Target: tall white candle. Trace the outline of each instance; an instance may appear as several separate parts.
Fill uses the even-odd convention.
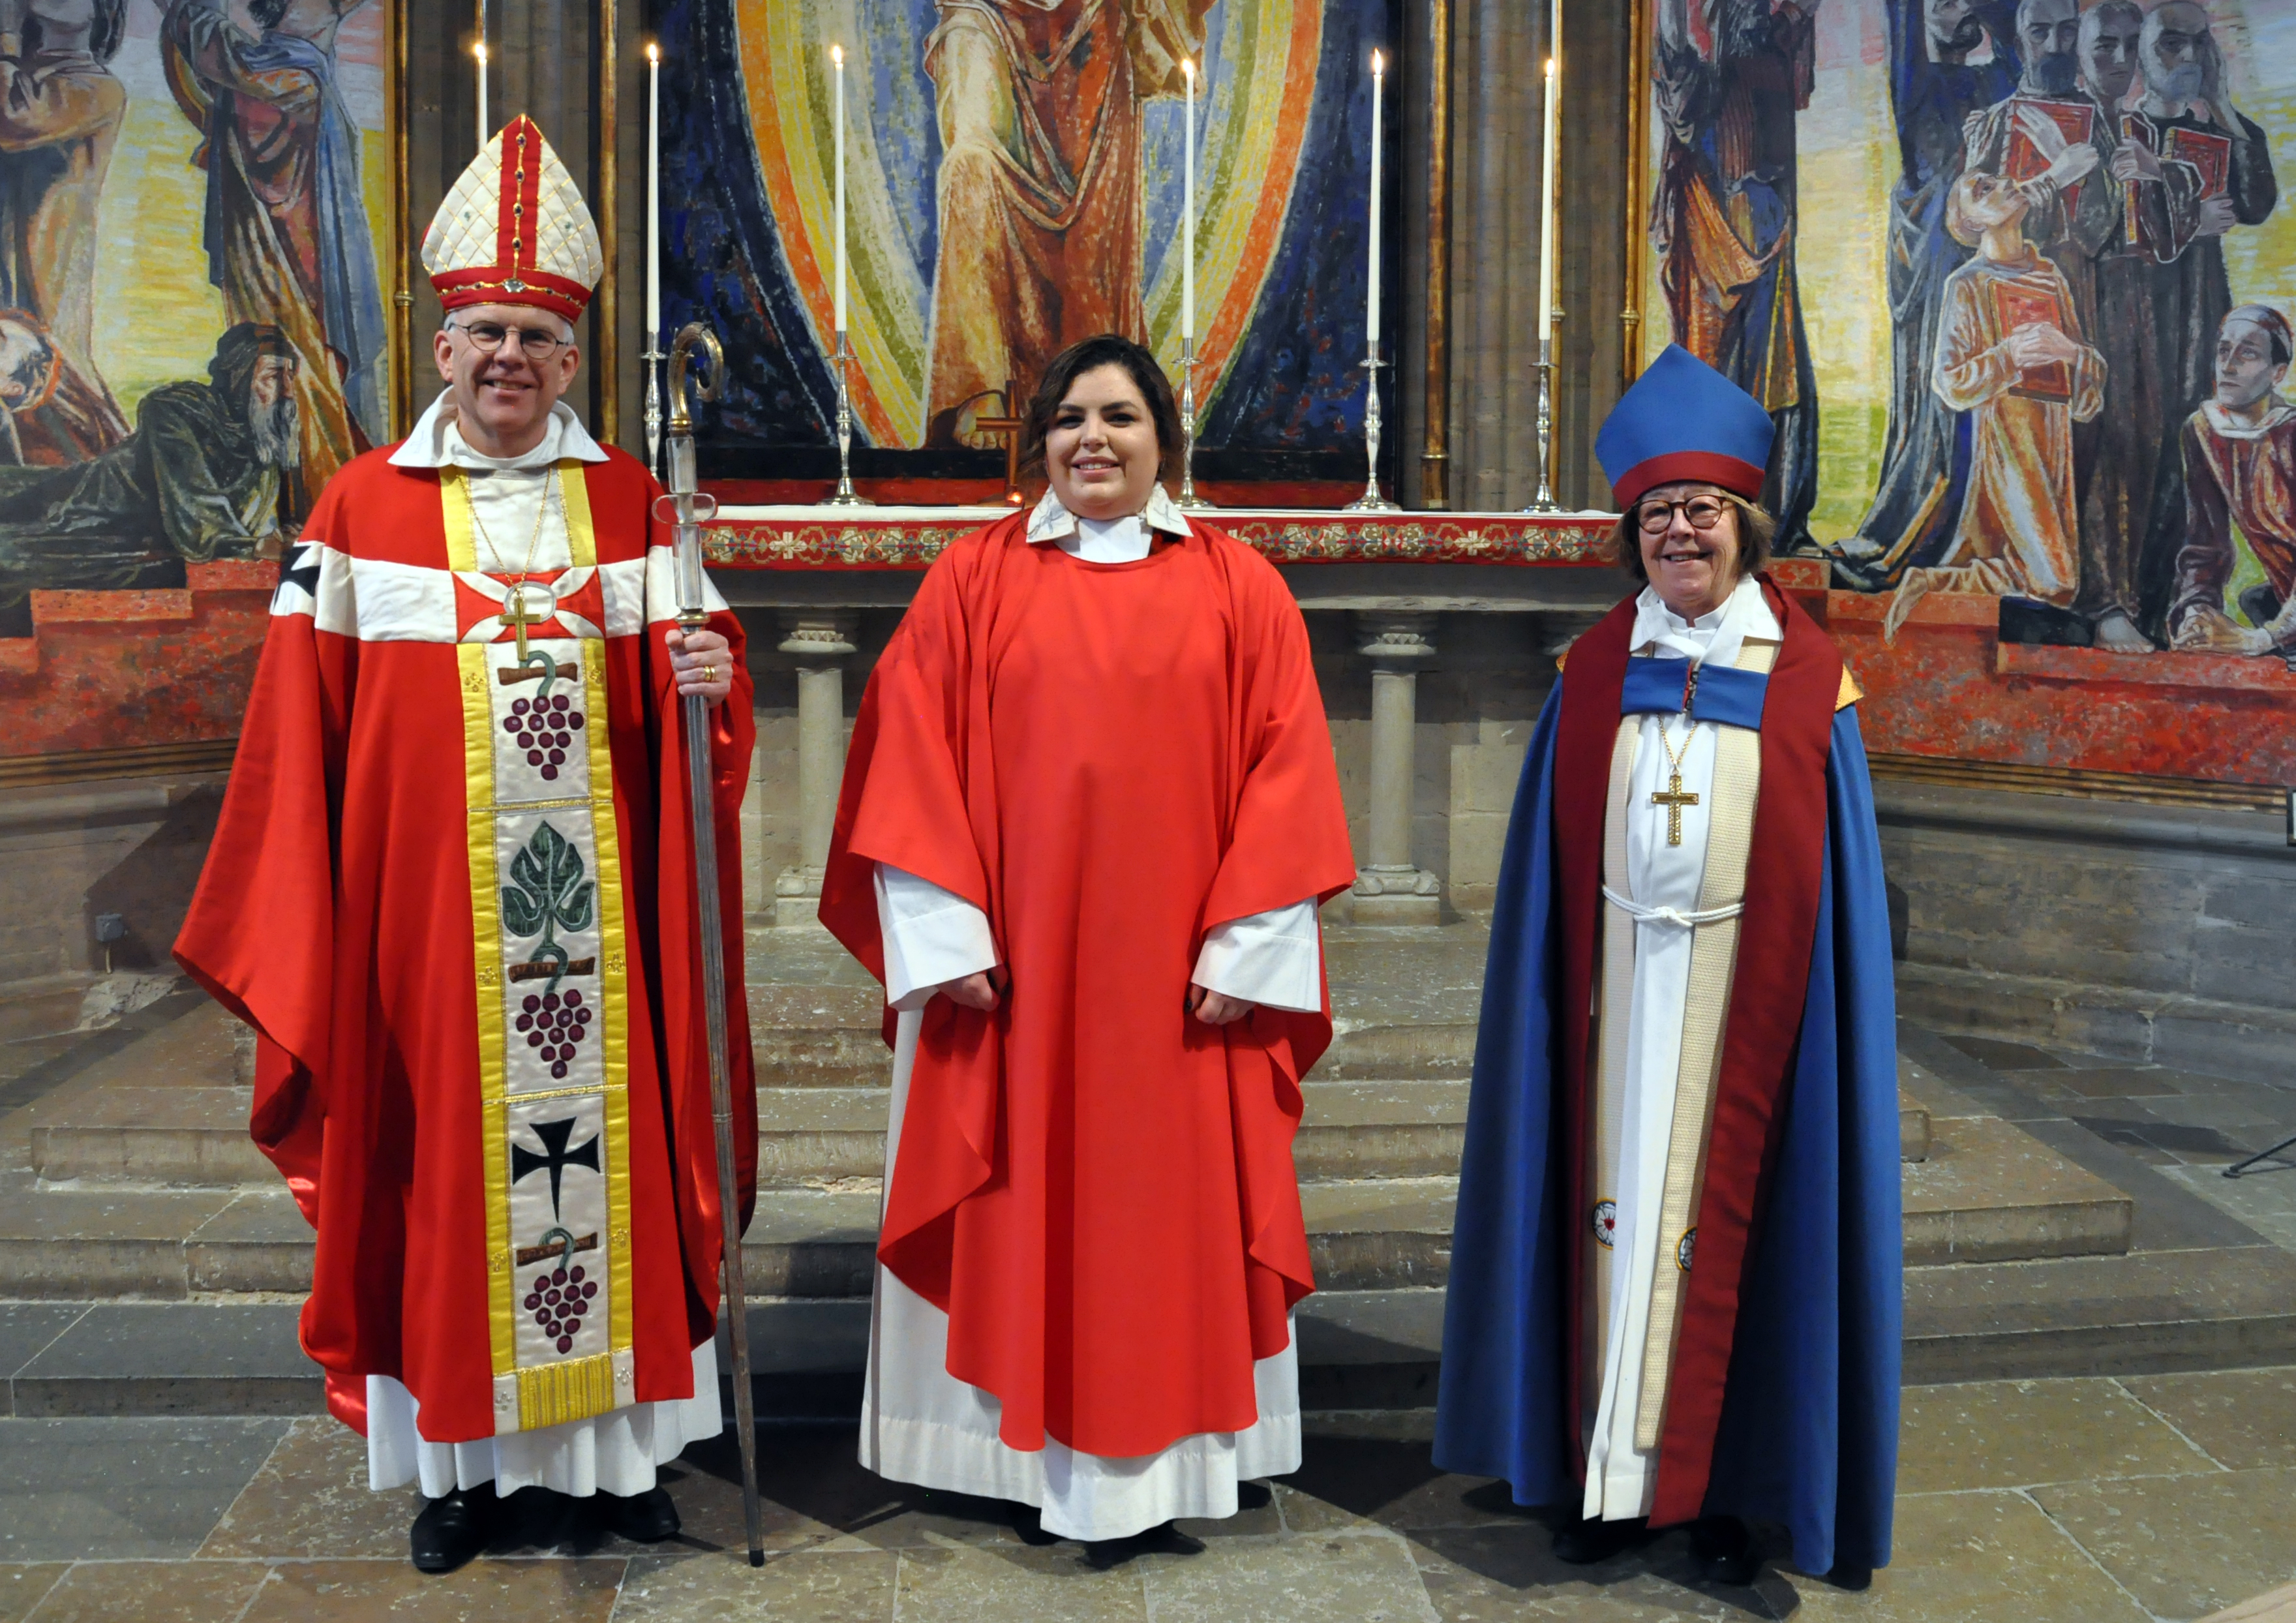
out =
[[[475,45],[477,98],[477,142],[479,149],[483,152],[491,135],[488,114],[488,50],[482,37]]]
[[[1555,193],[1559,138],[1559,61],[1550,55],[1546,69],[1543,170],[1540,210],[1540,265],[1537,331],[1542,340],[1550,338],[1555,299],[1557,221],[1555,212]]]
[[[661,181],[660,119],[660,51],[658,43],[649,43],[645,50],[649,65],[648,153],[645,314],[648,349],[658,344],[660,327],[660,250]]]
[[[834,68],[834,328],[840,333],[846,332],[847,324],[846,156],[843,55],[840,45],[832,45]]]
[[[1381,294],[1382,176],[1383,55],[1375,49],[1372,55],[1374,89],[1369,204],[1366,336],[1367,353],[1375,358],[1379,348]]]
[[[1195,69],[1192,61],[1184,59],[1182,66],[1185,85],[1184,135],[1184,174],[1182,320],[1183,338],[1193,340],[1194,333],[1195,188],[1194,127]]]

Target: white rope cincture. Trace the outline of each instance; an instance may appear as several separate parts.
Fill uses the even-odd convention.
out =
[[[1638,923],[1659,923],[1687,928],[1720,922],[1741,915],[1744,905],[1742,901],[1718,907],[1686,912],[1669,906],[1649,906],[1636,902],[1605,885],[1601,889],[1603,897]]]

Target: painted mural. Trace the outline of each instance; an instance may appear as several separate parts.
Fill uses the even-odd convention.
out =
[[[1650,306],[1652,345],[1677,338],[1762,398],[1780,426],[1767,493],[1788,544],[1830,563],[1829,614],[1877,698],[1884,746],[1925,753],[2268,783],[2296,782],[2296,409],[2284,397],[2296,307],[2296,210],[2282,203],[2276,177],[2296,164],[2296,0],[1652,0]]]
[[[1024,393],[1046,360],[1076,338],[1113,330],[1150,343],[1176,378],[1180,369],[1183,59],[1197,62],[1199,444],[1213,452],[1360,454],[1372,49],[1393,43],[1387,0],[676,0],[662,16],[665,53],[695,70],[665,74],[666,324],[701,316],[727,336],[734,384],[704,423],[709,449],[817,447],[831,444],[833,401],[833,44],[846,52],[851,391],[859,441],[883,449],[927,452],[986,445],[974,422],[1003,412],[1008,382]],[[1387,176],[1394,176],[1397,117],[1390,97]]]
[[[235,622],[329,473],[387,435],[387,340],[376,249],[388,217],[383,7],[366,0],[0,0],[0,692],[20,723],[0,754],[231,736],[252,651],[197,632],[209,609]],[[134,673],[115,700],[100,674],[75,685],[65,651],[93,625]]]

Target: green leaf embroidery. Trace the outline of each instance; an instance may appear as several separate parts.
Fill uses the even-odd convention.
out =
[[[540,936],[533,959],[556,964],[547,988],[554,990],[570,955],[555,939],[558,929],[578,930],[589,927],[594,912],[594,886],[586,876],[584,859],[578,848],[547,822],[542,823],[528,843],[514,855],[511,865],[511,883],[501,889],[504,927],[515,937]]]

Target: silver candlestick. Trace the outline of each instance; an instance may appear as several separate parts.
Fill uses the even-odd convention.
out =
[[[835,366],[837,388],[835,427],[840,457],[840,474],[836,491],[819,504],[834,507],[866,507],[877,504],[855,492],[849,472],[849,454],[852,433],[852,420],[847,370],[851,355],[848,334],[841,327],[836,332]]]
[[[1524,512],[1538,514],[1557,513],[1563,511],[1554,498],[1549,472],[1553,422],[1551,336],[1542,336],[1538,365],[1539,388],[1536,423],[1538,465],[1538,494]]]
[[[1377,358],[1375,343],[1365,359],[1367,394],[1365,415],[1365,429],[1369,474],[1365,495],[1341,510],[1348,512],[1400,512],[1398,504],[1384,498],[1376,476],[1382,420],[1376,373],[1378,369],[1390,365]]]
[[[666,357],[659,348],[659,333],[649,334],[649,348],[641,356],[645,368],[645,386],[644,406],[644,427],[647,449],[647,466],[659,477],[664,472],[660,458],[664,420],[660,389],[660,365]]]
[[[1216,504],[1197,494],[1193,482],[1193,460],[1196,425],[1196,406],[1193,380],[1194,359],[1193,336],[1183,338],[1183,380],[1180,401],[1180,412],[1183,439],[1183,475],[1176,504],[1184,510],[1211,510]]]

